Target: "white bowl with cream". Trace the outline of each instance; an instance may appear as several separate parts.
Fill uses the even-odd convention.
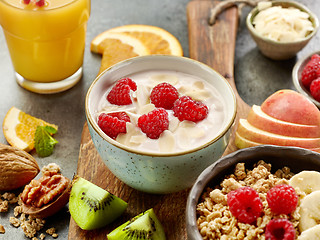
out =
[[[305,47],[310,40],[316,33],[319,27],[319,21],[316,15],[305,6],[297,2],[283,0],[285,1],[274,1],[261,3],[250,12],[247,17],[246,22],[247,27],[252,37],[263,55],[274,60],[285,60],[294,57],[301,49]]]
[[[230,129],[234,121],[236,113],[236,100],[232,89],[227,80],[211,68],[206,65],[194,60],[182,57],[158,55],[153,55],[133,58],[119,63],[108,69],[98,76],[89,88],[86,98],[86,115],[91,137],[101,157],[111,172],[126,184],[138,190],[153,193],[171,193],[191,187],[195,180],[202,170],[221,157],[229,141]],[[137,94],[148,106],[149,96],[141,97],[141,92],[145,92],[156,84],[157,79],[164,77],[165,82],[173,80],[175,86],[182,95],[195,94],[199,96],[195,91],[209,90],[204,95],[200,95],[209,107],[209,113],[207,118],[196,124],[190,122],[178,123],[177,127],[175,122],[170,130],[173,137],[167,139],[164,133],[156,140],[147,138],[140,132],[135,123],[137,118],[146,111],[144,104],[138,103],[123,107],[111,106],[104,100],[109,88],[118,80],[124,77],[129,77],[136,81],[138,86]],[[97,123],[97,116],[102,112],[113,112],[116,111],[128,111],[132,121],[131,128],[138,132],[129,132],[127,127],[128,136],[124,133],[121,138],[113,139],[107,136],[99,127]],[[211,94],[214,98],[207,99],[207,93]],[[169,111],[170,121],[174,118]],[[199,81],[205,83],[199,87]],[[184,79],[177,82],[175,78]]]

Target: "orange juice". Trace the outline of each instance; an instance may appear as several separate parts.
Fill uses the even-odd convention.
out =
[[[28,4],[24,4],[22,0],[0,0],[0,24],[2,27],[15,71],[24,78],[30,81],[43,83],[60,81],[69,77],[79,70],[82,66],[85,43],[86,27],[90,12],[90,0],[46,0],[45,5],[41,7],[36,6],[33,0]]]

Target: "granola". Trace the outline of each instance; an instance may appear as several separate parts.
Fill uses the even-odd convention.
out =
[[[274,186],[280,184],[288,184],[288,181],[293,175],[287,167],[280,169],[274,174],[271,173],[271,165],[266,163],[263,161],[259,161],[252,170],[247,170],[244,163],[238,163],[235,168],[234,173],[228,176],[221,182],[219,186],[213,189],[213,188],[208,187],[202,196],[200,202],[197,206],[197,222],[200,233],[203,239],[239,240],[244,239],[244,240],[257,239],[265,240],[265,228],[269,221],[274,218],[285,218],[292,222],[293,225],[298,233],[298,225],[300,216],[299,211],[299,205],[294,212],[288,215],[283,214],[277,215],[271,212],[266,199],[267,192]],[[255,225],[242,223],[237,220],[231,213],[227,204],[227,194],[231,191],[245,186],[249,186],[258,192],[263,204],[263,213],[257,220]],[[299,199],[305,194],[301,192],[297,192]]]

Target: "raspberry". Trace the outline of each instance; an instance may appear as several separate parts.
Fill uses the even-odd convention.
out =
[[[111,113],[105,114],[107,113],[101,113],[98,118],[98,125],[105,134],[114,139],[116,139],[117,135],[120,133],[126,133],[126,122],[130,122],[130,119],[128,115],[124,112],[114,112],[116,113]]]
[[[191,121],[196,122],[200,121],[206,118],[208,114],[208,108],[204,103],[197,101],[192,100],[192,98],[188,96],[182,96],[174,102],[173,110],[174,114],[180,121],[187,120]]]
[[[296,232],[295,229],[290,221],[286,219],[282,218],[278,219],[274,219],[270,220],[266,227],[265,234],[265,239],[272,240],[294,240]]]
[[[261,214],[263,205],[258,193],[253,189],[249,187],[241,187],[236,190],[229,192],[227,196],[227,201],[229,208],[231,212],[240,222],[252,224]]]
[[[36,5],[40,7],[45,5],[45,0],[36,0]]]
[[[158,139],[163,131],[168,129],[169,123],[169,121],[168,114],[164,108],[157,108],[152,111],[146,114],[142,115],[138,118],[138,125],[141,129],[147,136],[148,137],[152,139]]]
[[[313,98],[319,102],[320,102],[320,77],[319,77],[312,81],[312,82],[310,86],[310,92]]]
[[[316,54],[314,54],[311,58],[310,60],[303,69],[302,73],[301,74],[301,81],[304,86],[309,90],[311,82],[317,77],[317,71],[320,67],[320,55]]]
[[[116,84],[113,87],[107,96],[107,100],[112,104],[119,105],[128,105],[132,103],[132,101],[130,95],[130,90],[135,91],[137,90],[137,88],[136,84],[132,79],[128,78],[124,78],[119,80],[118,80]]]
[[[153,88],[150,97],[151,103],[152,103],[157,107],[161,107],[167,109],[172,109],[173,107],[174,102],[179,98],[179,94],[176,88],[170,84],[165,82],[159,84]]]
[[[289,214],[293,212],[296,208],[298,203],[298,197],[293,187],[289,185],[284,184],[280,184],[273,187],[267,192],[267,201],[270,208],[273,213],[278,214]]]

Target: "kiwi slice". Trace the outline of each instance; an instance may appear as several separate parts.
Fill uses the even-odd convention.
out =
[[[108,240],[120,240],[118,239],[127,240],[137,240],[135,239],[144,240],[144,239],[151,240],[164,240],[166,239],[164,230],[160,222],[154,212],[152,208],[138,215],[120,226],[107,235]]]
[[[85,230],[90,230],[102,227],[110,223],[121,215],[127,207],[127,203],[121,199],[92,183],[78,176],[75,176],[72,182],[72,186],[70,194],[69,203],[69,210],[72,217],[79,227]]]

